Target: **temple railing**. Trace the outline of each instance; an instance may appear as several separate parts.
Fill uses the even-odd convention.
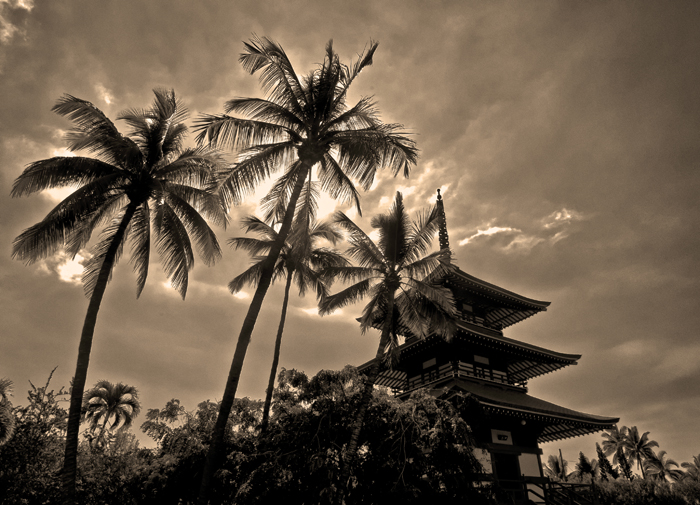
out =
[[[509,503],[522,504],[567,505],[598,505],[592,484],[552,482],[534,482],[525,477],[521,480],[497,480],[501,491],[510,497]]]
[[[432,369],[423,371],[422,374],[407,378],[406,392],[408,391],[422,387],[441,379],[451,377],[456,377],[473,378],[488,382],[517,387],[523,387],[523,383],[510,381],[506,372],[494,369],[460,361],[453,361]]]

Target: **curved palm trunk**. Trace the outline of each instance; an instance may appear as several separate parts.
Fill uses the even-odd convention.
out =
[[[127,227],[137,208],[137,202],[131,201],[127,207],[126,211],[110,245],[101,268],[90,300],[81,335],[76,370],[71,389],[70,405],[67,425],[66,444],[62,477],[62,497],[64,505],[75,505],[76,499],[77,454],[81,410],[95,326],[100,305],[113,267],[117,252],[126,232]]]
[[[285,322],[293,271],[288,270],[280,321],[276,338],[273,361],[268,382],[268,386],[263,411],[260,435],[266,432],[268,423],[274,386],[279,360],[282,338]]]
[[[352,426],[351,437],[346,450],[347,458],[342,464],[342,469],[339,484],[338,494],[336,500],[336,505],[343,505],[347,491],[348,480],[357,460],[357,450],[361,431],[367,410],[371,400],[374,384],[380,372],[380,365],[383,358],[386,347],[389,342],[389,338],[392,320],[389,316],[385,321],[381,336],[379,345],[369,373],[366,379],[360,403],[356,416]],[[394,302],[394,298],[392,295],[388,301],[387,314],[393,314]]]
[[[226,426],[234,401],[246,353],[264,298],[271,283],[275,264],[278,258],[291,227],[297,203],[306,178],[309,176],[312,163],[305,162],[306,170],[297,180],[291,195],[283,223],[278,235],[279,239],[270,251],[261,272],[261,276],[254,296],[243,323],[238,339],[216,423],[212,434],[212,438],[204,466],[198,501],[199,505],[207,505],[211,480],[214,472],[218,467],[224,440]]]

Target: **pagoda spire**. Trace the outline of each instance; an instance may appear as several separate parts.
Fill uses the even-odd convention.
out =
[[[444,204],[440,193],[440,189],[437,189],[437,199],[436,204],[439,216],[439,241],[441,250],[450,250],[449,239],[446,222],[446,216],[444,208]],[[448,264],[450,261],[451,255],[447,257]]]

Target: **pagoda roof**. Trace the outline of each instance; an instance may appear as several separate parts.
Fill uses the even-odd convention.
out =
[[[461,392],[465,392],[473,394],[488,413],[513,416],[525,420],[532,420],[545,426],[538,438],[538,443],[549,442],[593,433],[612,428],[618,422],[619,418],[601,416],[580,412],[545,401],[518,390],[489,385],[473,381],[454,378],[431,386],[431,394],[447,398]]]
[[[446,279],[447,283],[495,302],[498,306],[489,312],[486,318],[486,323],[493,325],[499,325],[504,328],[522,321],[539,312],[545,311],[551,302],[536,300],[518,294],[473,276],[456,267],[451,270]]]

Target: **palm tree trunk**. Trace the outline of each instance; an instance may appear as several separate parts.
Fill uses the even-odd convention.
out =
[[[389,340],[394,304],[394,297],[390,295],[387,306],[387,312],[388,316],[384,323],[379,345],[372,365],[366,378],[364,387],[357,413],[352,426],[351,437],[346,450],[346,460],[342,463],[338,494],[336,500],[336,505],[343,505],[347,491],[348,480],[357,460],[357,450],[361,431],[367,410],[371,400],[374,384],[379,375],[381,363]]]
[[[269,420],[269,416],[274,386],[279,360],[282,338],[285,322],[289,296],[290,287],[292,282],[293,270],[288,269],[281,315],[280,321],[276,338],[272,367],[271,368],[263,411],[260,434],[263,435],[266,431]]]
[[[64,464],[62,471],[62,497],[64,505],[74,505],[76,500],[77,453],[82,403],[86,380],[95,326],[99,309],[115,260],[120,245],[123,240],[128,226],[138,206],[138,202],[131,201],[128,206],[110,245],[108,249],[89,303],[81,335],[76,370],[72,384],[67,428]]]
[[[306,170],[299,175],[291,195],[281,229],[278,234],[278,240],[271,249],[262,270],[256,291],[243,323],[238,339],[216,423],[212,434],[212,438],[204,466],[198,501],[198,505],[207,505],[211,479],[215,470],[218,466],[223,446],[226,425],[233,405],[246,353],[264,298],[271,283],[274,267],[291,227],[298,200],[305,181],[310,174],[312,163],[304,162]]]

